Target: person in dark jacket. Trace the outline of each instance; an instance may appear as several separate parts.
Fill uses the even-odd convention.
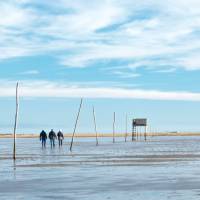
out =
[[[63,146],[62,145],[62,141],[64,140],[64,136],[61,130],[59,130],[58,134],[57,132],[57,136],[59,143],[59,147]]]
[[[53,130],[52,128],[50,132],[49,133],[49,137],[51,146],[52,147],[50,148],[55,147],[55,139],[57,138],[56,135],[56,134]]]
[[[43,129],[42,132],[40,134],[40,141],[42,141],[42,148],[45,148],[46,146],[47,135],[45,131]]]

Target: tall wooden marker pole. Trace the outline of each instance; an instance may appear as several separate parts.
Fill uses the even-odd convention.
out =
[[[18,115],[19,102],[17,101],[19,101],[18,94],[18,90],[19,84],[17,81],[16,88],[16,109],[15,118],[14,129],[13,140],[14,138],[13,147],[13,158],[15,161],[16,157],[16,131],[17,127]]]
[[[83,99],[81,99],[81,100],[78,112],[75,124],[74,129],[72,136],[70,147],[70,151],[72,151],[73,142],[76,129],[79,117],[82,105]]]
[[[115,113],[114,111],[113,120],[113,143],[115,143]]]
[[[127,120],[128,122],[127,117],[127,113],[126,115],[126,122],[125,126],[126,124],[125,133],[125,143],[127,140],[127,134],[128,136],[127,127]]]
[[[97,131],[96,120],[94,106],[93,108],[93,114],[94,126],[96,137],[96,146],[98,146],[98,135]]]

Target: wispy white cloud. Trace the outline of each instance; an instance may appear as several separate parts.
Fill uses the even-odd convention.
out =
[[[12,1],[1,1],[0,4],[0,10],[1,8],[0,17],[0,26],[9,27],[13,27],[13,28],[17,26],[18,27],[23,27],[28,25],[31,14],[30,16],[28,15],[32,13],[30,13],[27,9],[23,9],[19,7],[16,3],[12,3]]]
[[[176,68],[167,68],[169,69],[164,69],[158,70],[155,72],[160,73],[172,73],[176,71]]]
[[[38,70],[29,70],[27,71],[22,72],[19,74],[24,75],[36,75],[40,73]]]
[[[189,101],[200,101],[200,93],[195,93],[184,91],[165,91],[153,90],[135,89],[115,87],[84,87],[76,85],[75,86],[45,81],[26,81],[20,84],[19,91],[20,97],[49,97],[80,98],[82,97],[87,98],[106,98],[129,99],[135,99],[158,100],[168,100]],[[6,83],[4,80],[4,84],[1,84],[0,89],[0,97],[13,97],[15,94],[15,86],[14,82],[7,81]]]
[[[140,76],[140,74],[131,72],[117,71],[113,71],[112,73],[121,77],[122,78],[135,78]]]
[[[0,3],[0,43],[1,59],[38,54],[42,54],[45,52],[62,51],[59,57],[59,62],[63,65],[70,67],[86,67],[99,60],[112,59],[134,60],[133,66],[139,67],[144,66],[143,63],[151,67],[151,63],[158,70],[162,69],[166,70],[166,66],[170,64],[169,69],[178,67],[187,70],[200,70],[198,56],[193,56],[199,54],[200,44],[199,37],[200,19],[199,0],[193,0],[189,1],[183,0],[179,0],[175,1],[171,0],[155,2],[150,0],[145,2],[128,0],[111,0],[93,1],[85,0],[69,1],[59,0],[55,2],[51,1],[42,2],[37,0],[25,0],[21,1],[17,0],[5,1]],[[45,12],[36,5],[42,5],[41,7],[46,8]],[[155,57],[159,58],[155,62]]]
[[[177,59],[179,60],[176,62],[180,65],[185,66],[185,69],[190,70],[199,70],[200,68],[200,60],[199,53],[194,53],[196,54],[190,54],[185,56],[185,57]]]

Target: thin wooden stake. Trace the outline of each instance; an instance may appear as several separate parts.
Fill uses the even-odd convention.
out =
[[[114,111],[113,120],[113,143],[115,143],[115,113]]]
[[[138,141],[138,127],[136,125],[136,141]]]
[[[13,158],[15,161],[16,157],[16,131],[17,127],[18,115],[18,110],[19,106],[18,101],[18,90],[19,84],[17,81],[16,88],[16,107],[15,120],[14,127],[14,131],[13,138],[14,136],[13,140],[14,138],[13,149]]]
[[[145,126],[145,131],[144,136],[146,142],[147,136],[147,126]]]
[[[134,138],[135,127],[136,126],[132,125],[132,140],[133,142]]]
[[[96,146],[98,146],[98,135],[97,131],[96,120],[94,106],[93,109],[93,116],[94,122],[94,126],[96,137]]]
[[[79,117],[82,105],[83,99],[81,99],[81,100],[78,112],[75,124],[72,136],[70,147],[70,151],[72,151],[73,142],[76,129]]]
[[[128,136],[127,129],[127,120],[128,122],[127,117],[127,113],[126,115],[126,123],[125,136],[125,143],[127,140],[127,134]]]

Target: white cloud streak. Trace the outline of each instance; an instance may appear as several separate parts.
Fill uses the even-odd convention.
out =
[[[116,71],[112,72],[112,73],[117,75],[121,77],[122,78],[135,78],[140,76],[140,74],[131,72],[130,72]]]
[[[37,70],[30,70],[22,72],[21,71],[20,75],[38,75],[40,72]]]
[[[164,91],[152,90],[136,89],[113,87],[83,87],[75,85],[75,86],[44,81],[35,81],[31,82],[27,81],[20,84],[19,91],[20,97],[42,97],[65,98],[102,98],[125,99],[134,99],[157,100],[162,100],[185,101],[200,101],[200,93],[195,93],[184,91]],[[15,87],[14,82],[9,82],[1,84],[0,91],[0,97],[15,97]]]

